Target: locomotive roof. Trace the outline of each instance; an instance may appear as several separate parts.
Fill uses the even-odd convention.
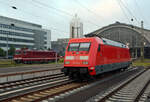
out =
[[[38,52],[54,52],[56,51],[48,50],[33,50],[29,49],[21,50],[23,49],[19,49],[15,51],[25,51]]]
[[[105,44],[105,45],[111,45],[111,46],[121,47],[121,48],[129,48],[124,44],[123,43],[117,42],[116,41],[113,41],[105,38],[102,38],[102,37],[87,37],[87,38],[74,38],[70,40],[72,42],[77,42],[82,40],[82,41],[90,41],[91,39],[97,39],[98,38],[98,39],[101,39],[103,44]],[[83,39],[84,39],[84,40]]]
[[[115,46],[123,48],[127,48],[128,47],[124,44],[114,41],[104,38],[100,38],[102,39],[104,44]]]

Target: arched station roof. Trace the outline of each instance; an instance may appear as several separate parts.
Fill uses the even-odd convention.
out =
[[[144,42],[141,39],[143,37],[144,37],[144,41],[146,43],[145,47],[146,46],[150,47],[150,30],[144,29],[143,30],[143,35],[141,32],[141,28],[139,28],[139,27],[127,24],[118,22],[117,22],[113,24],[111,24],[109,25],[101,28],[97,30],[85,35],[85,37],[90,37],[97,36],[102,37],[116,41],[126,44],[128,43],[129,45],[129,47],[140,47],[141,45],[141,41]]]

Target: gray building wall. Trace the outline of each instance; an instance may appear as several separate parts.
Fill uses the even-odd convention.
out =
[[[33,46],[37,49],[43,49],[44,51],[44,36],[42,35],[45,35],[45,32],[39,30],[35,30],[32,32],[36,33],[34,35],[34,39],[35,45]]]
[[[53,41],[51,42],[52,46],[52,50],[53,50],[59,53],[59,55],[64,56],[65,55],[65,51],[69,41],[69,38],[64,38],[62,39],[58,39],[57,41]]]
[[[37,24],[32,23],[19,20],[18,20],[11,18],[0,16],[0,48],[4,48],[2,49],[7,50],[7,40],[8,42],[8,47],[13,46],[17,49],[24,47],[30,48],[31,49],[35,48],[38,49],[42,49],[46,48],[45,46],[47,43],[47,33],[49,33],[49,30],[46,30],[42,29],[42,26]]]
[[[44,47],[47,49],[51,49],[51,30],[43,29],[46,33],[44,37],[45,37],[44,42]]]
[[[0,17],[0,23],[11,25],[11,24],[15,24],[15,26],[27,28],[36,29],[42,28],[42,26],[37,24],[32,23],[20,20],[19,20],[12,18],[1,16]]]

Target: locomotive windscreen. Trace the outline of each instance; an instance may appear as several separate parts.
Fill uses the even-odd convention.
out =
[[[69,44],[68,51],[89,51],[91,43],[87,42],[83,42],[85,43],[73,43]]]

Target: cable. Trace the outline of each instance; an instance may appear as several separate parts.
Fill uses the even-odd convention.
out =
[[[33,4],[31,5],[33,5],[37,7],[38,8],[44,7],[45,9],[45,6],[37,4],[38,3],[33,3],[35,1],[27,0]],[[55,12],[55,14],[62,18],[63,17],[66,21],[66,17],[64,16],[63,16],[57,12]],[[46,9],[46,10],[52,12],[48,9]],[[49,14],[48,12],[47,14]]]
[[[36,0],[31,0],[34,2],[42,6],[52,9],[56,10],[58,12],[62,13],[71,17],[74,17],[74,15],[69,13],[65,11],[51,6],[43,3]],[[82,19],[82,20],[86,21],[86,22],[96,26],[99,27],[100,27],[100,26],[88,20]]]
[[[67,33],[69,32],[67,32],[53,27],[48,26],[51,27],[49,28],[54,30],[62,33],[62,32]],[[36,16],[30,13],[20,9],[19,10],[29,15],[33,16],[37,18],[37,17],[42,18],[40,16]],[[16,10],[19,9],[17,7],[13,6],[8,6],[11,4],[9,4],[5,2],[0,2],[6,5],[9,7],[10,7],[14,8],[15,7],[15,11]],[[44,21],[45,21],[45,20],[44,19]],[[47,21],[46,20],[46,22],[47,22]],[[61,36],[62,36],[62,35],[61,34]]]
[[[87,7],[80,2],[78,1],[80,0],[73,0],[83,8],[87,10],[89,12],[93,14],[98,17],[102,18],[103,19],[100,15],[97,14]]]
[[[123,8],[118,0],[117,1],[118,3],[120,8],[123,13],[125,17],[128,21],[129,23],[130,21],[130,20],[127,15]]]
[[[69,33],[59,29],[56,29],[56,28],[50,27],[51,29],[62,33],[62,32]],[[99,26],[97,24],[92,23],[91,21],[88,20],[86,20],[87,23],[97,26],[98,28]],[[59,9],[57,9],[58,12],[65,12],[61,10],[61,11]],[[35,16],[35,15],[32,14],[29,14],[29,15]],[[65,15],[68,15],[68,13],[64,13]],[[46,7],[49,8],[48,4]],[[72,17],[71,13],[69,16],[71,16]],[[40,5],[45,7],[44,5]],[[25,12],[25,11],[22,11],[22,12]],[[36,16],[36,17],[39,17],[39,16]],[[53,7],[51,9],[53,9]],[[20,10],[20,9],[19,9]],[[85,20],[84,21],[85,21]],[[47,22],[47,21],[46,22]],[[62,35],[61,35],[62,36]]]
[[[141,11],[140,7],[137,2],[138,1],[134,0],[135,1],[135,5],[137,8],[140,14],[141,17],[142,15],[142,17],[146,22],[147,23],[149,24],[148,20],[147,20]]]
[[[66,15],[72,17],[74,17],[74,15],[68,13],[63,10],[58,9],[50,6],[51,9],[53,9],[53,8],[57,10],[57,11],[65,14]],[[42,6],[46,7],[45,6],[48,8],[49,8],[49,5],[39,2],[36,1],[36,4],[40,4],[40,6],[44,7]],[[88,20],[83,19],[81,20],[85,21],[90,24],[94,25],[98,27],[100,27],[100,26]],[[34,1],[36,0],[31,0]],[[39,5],[35,5],[37,6]],[[64,12],[65,12],[66,13],[64,13]],[[62,17],[62,16],[61,15],[61,17]],[[66,20],[66,19],[65,18],[65,20]],[[48,9],[47,9],[47,10],[48,10]]]
[[[135,19],[137,23],[140,23],[137,19],[132,13],[130,10],[131,9],[127,9],[129,8],[121,1],[123,0],[119,0],[120,2],[124,7],[131,16]]]
[[[73,15],[63,10],[59,9],[56,8],[46,4],[38,1],[36,0],[32,0],[32,1],[45,7],[47,7],[53,9],[57,11],[65,14],[70,16],[74,16]]]

